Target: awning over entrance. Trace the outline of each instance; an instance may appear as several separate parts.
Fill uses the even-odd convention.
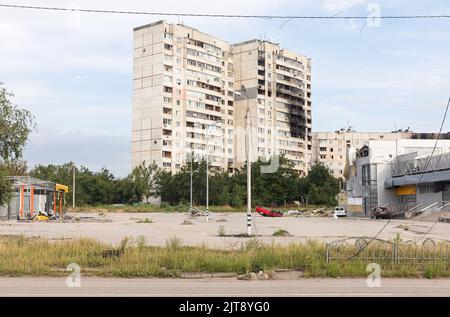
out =
[[[420,181],[421,184],[427,183],[444,182],[450,182],[450,170],[441,170],[427,173],[410,175],[406,175],[398,177],[394,177],[386,179],[384,183],[384,187],[388,189],[389,188],[399,187],[409,185],[415,185]],[[423,176],[421,179],[421,174]]]

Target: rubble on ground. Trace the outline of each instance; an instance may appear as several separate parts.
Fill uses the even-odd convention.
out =
[[[274,271],[259,271],[258,275],[254,272],[247,273],[242,275],[239,275],[237,278],[240,280],[267,280],[274,279],[276,274]]]
[[[291,216],[302,217],[300,216],[307,217],[328,217],[332,214],[332,210],[325,208],[319,208],[317,209],[312,209],[314,210],[309,209],[297,210],[293,209],[286,212],[285,211],[285,216]]]
[[[439,215],[438,220],[439,222],[450,223],[450,212],[446,211],[444,212],[443,212]]]

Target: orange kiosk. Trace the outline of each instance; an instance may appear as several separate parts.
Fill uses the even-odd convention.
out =
[[[25,176],[20,176],[18,177],[10,177],[13,188],[13,196],[9,206],[8,218],[13,219],[21,219],[25,220],[36,219],[40,220],[52,218],[57,218],[61,219],[64,217],[65,207],[65,195],[69,190],[68,186],[47,181],[40,180],[36,178]]]

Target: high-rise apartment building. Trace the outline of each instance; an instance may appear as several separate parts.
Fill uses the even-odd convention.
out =
[[[275,154],[283,154],[292,161],[299,174],[306,174],[311,158],[311,59],[283,49],[279,45],[267,41],[253,40],[233,45],[187,26],[161,21],[135,28],[134,35],[132,152],[132,163],[134,167],[143,161],[150,162],[154,161],[161,167],[175,171],[185,164],[190,153],[203,158],[208,153],[211,166],[223,171],[231,171],[245,162],[245,115],[248,103],[251,112],[252,138],[252,160],[262,157],[267,158]],[[240,90],[244,85],[247,92],[245,98],[235,98],[234,92]]]
[[[262,157],[268,158],[273,155],[283,154],[294,164],[294,168],[303,176],[307,173],[311,160],[312,141],[311,128],[311,59],[282,48],[277,44],[260,40],[251,40],[245,42],[232,45],[235,75],[235,88],[245,90],[243,98],[236,99],[235,106],[235,127],[237,131],[242,131],[245,127],[245,116],[248,106],[250,115],[252,131],[251,145],[252,160]],[[245,137],[237,137],[235,141],[235,158],[238,165],[245,163]]]
[[[132,163],[134,167],[143,161],[150,162],[154,161],[161,167],[174,171],[178,170],[185,162],[190,153],[200,157],[205,157],[208,150],[211,167],[227,171],[232,167],[234,155],[233,151],[234,117],[234,80],[233,65],[230,45],[226,42],[184,25],[169,24],[163,21],[142,26],[134,29],[133,110],[132,135]]]

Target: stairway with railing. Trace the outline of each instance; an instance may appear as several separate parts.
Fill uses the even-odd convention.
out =
[[[392,216],[400,218],[404,217],[408,219],[422,214],[426,212],[435,212],[450,211],[450,201],[435,201],[437,202],[423,203],[425,202],[417,203],[385,203],[378,206],[381,207],[385,207],[391,212]]]

